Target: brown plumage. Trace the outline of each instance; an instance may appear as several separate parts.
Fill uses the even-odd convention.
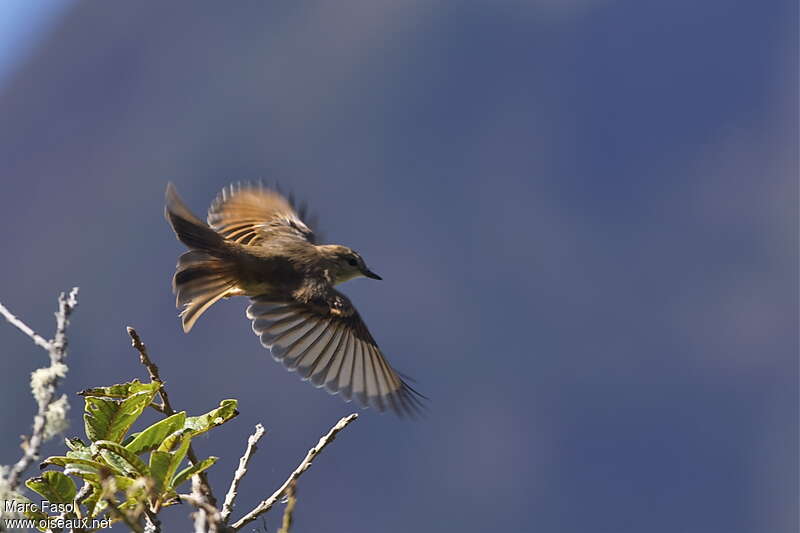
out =
[[[277,192],[258,185],[234,185],[223,190],[211,205],[206,224],[193,215],[180,199],[173,185],[167,186],[165,214],[178,239],[190,248],[179,260],[172,283],[184,330],[188,333],[202,314],[219,299],[239,295],[251,297],[251,303],[247,310],[254,331],[276,359],[318,387],[324,387],[333,394],[340,393],[348,402],[354,397],[363,407],[371,406],[381,411],[390,409],[402,416],[416,414],[422,406],[420,397],[388,363],[354,306],[346,296],[333,288],[337,284],[359,276],[382,279],[369,270],[359,254],[344,245],[317,245],[314,233],[301,219],[289,201]]]

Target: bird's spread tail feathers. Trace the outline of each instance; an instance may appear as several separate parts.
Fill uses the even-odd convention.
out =
[[[171,183],[167,189],[165,215],[176,234],[177,238],[191,249],[180,257],[173,280],[173,290],[176,295],[176,305],[183,308],[180,314],[184,331],[189,332],[199,317],[212,305],[221,298],[238,293],[235,272],[235,264],[232,260],[230,245],[225,239],[192,214],[180,199]]]
[[[171,182],[167,188],[165,214],[178,239],[191,249],[203,250],[213,255],[223,257],[229,253],[226,241],[223,237],[194,215],[186,206],[180,198],[174,186]]]
[[[196,321],[209,307],[222,298],[238,293],[237,285],[228,262],[201,250],[191,250],[181,255],[173,280],[173,290],[176,295],[176,305],[183,308],[180,314],[184,331],[188,333]]]

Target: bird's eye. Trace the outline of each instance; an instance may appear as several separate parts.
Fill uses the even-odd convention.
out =
[[[350,258],[347,259],[348,264],[352,266],[357,266],[357,262],[355,258],[350,257]]]

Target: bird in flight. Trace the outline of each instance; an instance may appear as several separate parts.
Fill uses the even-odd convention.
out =
[[[417,414],[422,408],[421,396],[391,367],[350,300],[333,286],[357,277],[382,279],[369,269],[360,255],[344,245],[317,244],[314,232],[303,222],[291,202],[279,193],[260,184],[235,184],[222,190],[208,210],[207,225],[190,212],[171,183],[167,185],[165,214],[177,238],[190,249],[180,256],[173,279],[173,286],[184,332],[188,333],[202,314],[219,299],[240,295],[248,296],[251,302],[246,313],[263,346],[269,349],[276,360],[317,387],[324,387],[332,394],[340,393],[347,402],[355,398],[361,405],[382,411],[389,409],[401,416]]]

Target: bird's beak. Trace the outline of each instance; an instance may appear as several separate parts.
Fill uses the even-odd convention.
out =
[[[366,268],[361,272],[366,276],[366,277],[377,280],[382,280],[382,278],[378,275]]]

